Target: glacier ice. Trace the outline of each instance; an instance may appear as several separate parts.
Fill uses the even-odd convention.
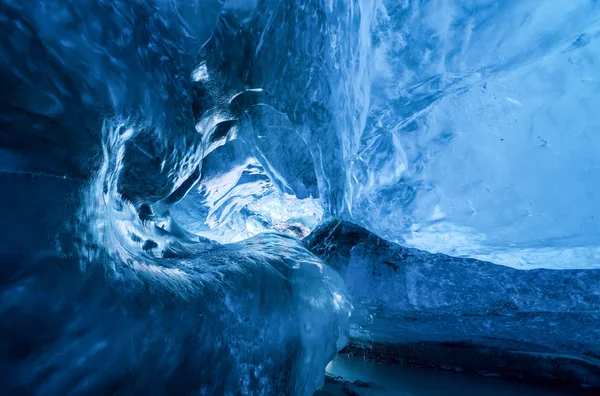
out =
[[[18,236],[2,235],[2,291],[0,299],[3,380],[0,393],[65,394],[131,392],[226,394],[311,394],[323,384],[326,363],[346,344],[350,307],[341,278],[296,240],[310,231],[322,214],[314,184],[314,172],[306,172],[307,179],[293,169],[277,168],[277,147],[271,143],[256,144],[250,112],[265,112],[262,123],[273,119],[273,137],[280,122],[291,122],[274,110],[271,93],[227,81],[236,75],[215,72],[216,50],[228,50],[217,42],[236,32],[229,22],[246,27],[254,13],[250,3],[94,1],[69,3],[52,1],[1,2],[0,11],[3,35],[1,50],[3,77],[8,94],[3,97],[2,216],[17,226]],[[211,212],[196,222],[222,226],[222,232],[210,231],[209,238],[184,227],[194,223],[193,210],[185,211],[186,205]],[[226,223],[243,209],[264,226],[256,231]],[[225,168],[217,168],[224,152],[235,150]],[[255,233],[278,228],[297,237]],[[263,210],[280,199],[279,213]],[[306,150],[297,150],[297,159],[311,159]]]
[[[344,279],[354,307],[350,335],[351,341],[347,351],[389,361],[410,361],[414,363],[474,372],[484,372],[539,380],[560,379],[576,384],[600,385],[600,333],[592,324],[600,321],[600,270],[556,270],[542,269],[523,271],[473,259],[458,258],[404,247],[389,242],[352,223],[333,221],[319,226],[304,242],[310,250],[332,266]]]
[[[160,393],[198,392],[209,394],[311,394],[323,383],[325,366],[346,343],[350,308],[342,279],[293,238],[272,234],[264,234],[238,243],[225,245],[187,239],[171,224],[163,229],[153,224],[142,225],[137,232],[156,241],[154,246],[145,242],[136,250],[130,224],[123,221],[132,208],[116,208],[99,202],[87,209],[102,232],[76,236],[66,232],[60,234],[62,254],[57,258],[53,253],[55,240],[53,234],[66,219],[78,226],[77,203],[69,198],[73,187],[85,187],[79,181],[25,176],[11,177],[2,174],[0,184],[4,190],[9,187],[17,196],[3,194],[1,203],[17,210],[40,215],[28,218],[9,212],[5,218],[16,222],[20,237],[4,238],[12,249],[2,251],[2,292],[0,296],[1,334],[3,342],[2,368],[6,376],[0,387],[3,394],[26,393],[59,394],[155,392]],[[43,196],[48,191],[54,192],[45,200],[18,198]],[[99,251],[96,244],[109,244],[113,250]],[[73,244],[82,252],[74,257]],[[22,239],[23,235],[31,236],[33,242]],[[82,273],[76,261],[86,267]],[[56,210],[47,214],[48,205]],[[115,211],[112,218],[104,211]],[[35,254],[26,254],[32,248]]]
[[[598,106],[600,5],[594,0],[491,1],[487,0],[136,0],[4,0],[0,2],[0,79],[5,92],[0,101],[0,217],[5,221],[0,240],[0,366],[10,379],[0,385],[0,393],[175,392],[269,394],[273,393],[310,394],[323,384],[325,366],[350,337],[398,347],[409,342],[470,342],[479,346],[582,357],[596,359],[597,274],[600,264],[600,148]],[[323,232],[340,220],[347,228],[331,242]],[[553,320],[555,331],[537,339],[537,332]],[[401,286],[405,280],[416,282],[411,292]],[[400,280],[398,269],[414,271]]]
[[[360,142],[352,169],[353,220],[386,238],[428,251],[481,259],[518,268],[598,268],[600,232],[598,206],[600,179],[598,156],[600,141],[595,133],[599,120],[595,112],[600,100],[597,94],[600,13],[595,1],[522,1],[384,1],[374,31],[374,69],[372,73],[371,104],[365,129],[360,134]]]

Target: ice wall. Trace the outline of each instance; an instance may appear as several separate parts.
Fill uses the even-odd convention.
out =
[[[6,222],[1,235],[0,324],[0,366],[5,374],[0,389],[1,394],[157,393],[258,394],[311,394],[323,384],[326,365],[347,341],[350,307],[342,279],[294,238],[270,233],[246,239],[258,232],[248,232],[225,241],[246,240],[224,245],[181,227],[194,219],[189,212],[179,223],[170,212],[191,191],[212,209],[209,219],[224,223],[242,209],[262,213],[260,198],[301,200],[309,195],[301,180],[293,184],[285,168],[273,169],[277,146],[256,144],[251,109],[276,104],[261,87],[230,83],[238,76],[217,70],[207,53],[215,50],[212,61],[231,48],[207,42],[217,29],[222,36],[235,35],[254,13],[247,3],[198,2],[58,1],[0,2],[0,66],[7,93],[0,99],[2,149],[0,217]],[[268,212],[262,230],[278,230],[301,236],[318,221],[319,205],[307,219],[288,212],[281,202],[280,217]],[[250,156],[235,155],[223,170],[208,156],[238,139]],[[242,175],[224,187],[239,186],[228,198],[217,186],[232,173],[241,156]],[[201,177],[210,191],[195,190]],[[295,158],[306,158],[306,150],[294,150]],[[283,20],[292,25],[294,13]]]
[[[595,1],[502,1],[417,0],[413,1],[309,2],[304,6],[258,2],[253,26],[229,20],[203,51],[207,73],[227,89],[262,88],[261,92],[247,92],[240,102],[247,110],[235,136],[247,146],[241,158],[252,157],[260,163],[276,190],[302,198],[318,198],[327,215],[337,216],[360,224],[387,239],[424,250],[480,259],[516,268],[596,268],[600,262],[600,215],[595,203],[600,197],[599,140],[594,132],[600,127],[595,110],[599,103],[597,94],[600,12]],[[213,152],[221,164],[228,162],[230,153]]]
[[[373,31],[373,65],[370,107],[365,129],[359,133],[361,146],[353,153],[351,169],[352,219],[385,238],[428,251],[478,258],[517,268],[597,268],[599,263],[600,217],[596,203],[600,195],[600,150],[597,84],[600,78],[597,60],[600,49],[600,12],[596,1],[439,1],[383,1],[378,8]]]

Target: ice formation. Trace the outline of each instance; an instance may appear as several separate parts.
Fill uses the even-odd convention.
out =
[[[375,309],[394,318],[392,326],[402,329],[406,298],[429,302],[426,309],[466,313],[465,303],[476,296],[482,299],[477,314],[485,318],[489,309],[513,309],[502,302],[530,298],[523,285],[541,281],[530,312],[556,314],[557,328],[580,336],[576,344],[558,348],[564,336],[549,337],[543,347],[577,356],[598,353],[588,316],[597,320],[597,274],[600,264],[600,143],[599,95],[600,7],[597,1],[385,0],[0,0],[0,81],[4,90],[0,103],[0,218],[4,219],[0,248],[0,365],[7,379],[0,384],[0,393],[66,394],[135,392],[229,394],[311,394],[323,384],[327,362],[355,336],[356,326]],[[398,288],[397,278],[355,280],[315,247],[327,242],[322,231],[339,220],[388,245],[377,258],[354,261],[360,274],[403,249],[420,258],[420,264],[395,259],[388,265],[417,269],[432,279],[413,294]],[[412,335],[428,330],[435,341],[474,340],[492,336],[456,322],[443,336],[440,322],[435,320]],[[505,339],[528,340],[537,327],[510,318],[505,326],[521,326],[525,336],[494,322]],[[459,287],[450,266],[460,267],[470,286]],[[411,333],[402,330],[384,341],[401,345]],[[567,296],[553,296],[550,285],[559,283]],[[369,331],[382,338],[385,332],[374,321]],[[474,291],[479,281],[489,286],[485,295]],[[340,251],[352,245],[341,236]],[[486,262],[481,271],[469,265]],[[513,289],[500,278],[520,286]]]
[[[354,307],[350,334],[351,342],[346,352],[382,361],[403,362],[427,366],[542,381],[560,381],[593,386],[600,384],[600,332],[592,324],[600,321],[600,270],[556,270],[542,269],[523,271],[473,259],[464,259],[407,248],[388,242],[352,223],[333,221],[321,225],[304,241],[308,248],[332,266],[344,279]]]

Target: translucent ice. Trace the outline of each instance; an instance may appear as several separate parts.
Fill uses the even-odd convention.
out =
[[[600,265],[600,214],[595,203],[600,196],[600,139],[597,133],[600,121],[595,109],[600,105],[600,97],[596,94],[600,73],[597,60],[600,49],[600,10],[596,1],[458,1],[384,1],[379,7],[373,34],[373,60],[371,102],[366,127],[359,134],[360,139],[351,168],[352,218],[383,237],[433,252],[479,258],[519,268],[591,268]]]
[[[0,275],[0,368],[7,374],[0,393],[37,393],[144,391],[278,393],[309,394],[322,383],[326,363],[345,342],[350,306],[342,279],[297,241],[327,219],[350,220],[384,239],[429,252],[481,259],[521,269],[544,267],[566,269],[599,267],[600,259],[600,149],[598,105],[600,8],[598,1],[382,0],[145,0],[5,0],[0,3],[0,163],[3,230]]]

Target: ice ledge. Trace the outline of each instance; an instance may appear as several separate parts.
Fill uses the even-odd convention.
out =
[[[346,222],[330,222],[319,227],[303,241],[309,249],[338,271],[345,280],[355,308],[352,318],[351,343],[348,352],[365,354],[370,358],[518,377],[528,380],[555,381],[586,386],[600,386],[600,330],[595,324],[600,323],[600,270],[518,270],[473,259],[464,259],[407,248],[389,242],[356,225]]]

